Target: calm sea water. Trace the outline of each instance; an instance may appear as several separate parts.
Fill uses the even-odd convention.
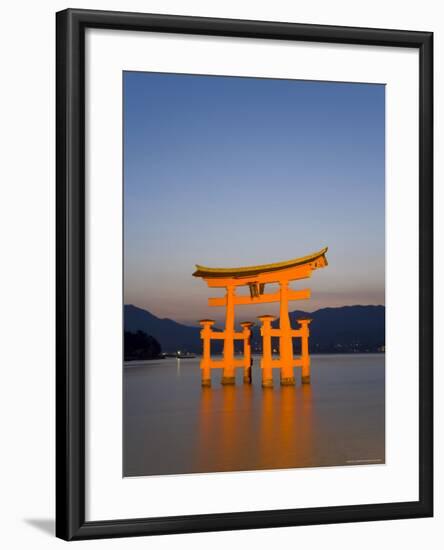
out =
[[[385,356],[381,354],[312,355],[311,385],[300,385],[300,369],[296,369],[297,383],[296,387],[280,387],[278,370],[274,372],[275,388],[262,390],[260,382],[259,358],[254,358],[252,386],[242,384],[242,370],[238,368],[236,386],[220,386],[221,370],[213,370],[213,388],[200,388],[199,359],[167,359],[124,366],[124,476],[136,476],[324,466],[385,463]]]

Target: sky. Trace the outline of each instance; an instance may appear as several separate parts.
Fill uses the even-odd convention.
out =
[[[155,315],[194,325],[201,318],[223,319],[223,308],[207,307],[207,297],[223,295],[223,289],[209,289],[202,279],[191,276],[197,264],[215,267],[247,266],[280,261],[306,255],[328,246],[328,267],[316,270],[310,279],[292,283],[293,288],[311,288],[311,299],[291,303],[290,310],[314,311],[320,308],[359,304],[384,304],[385,236],[385,85],[133,72],[123,72],[124,220],[124,302],[146,309]],[[261,306],[243,306],[237,309],[237,320],[253,320],[260,314],[277,312],[278,304],[265,304]]]

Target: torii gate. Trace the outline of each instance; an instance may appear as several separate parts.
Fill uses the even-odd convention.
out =
[[[272,368],[280,368],[280,385],[294,385],[295,381],[293,367],[302,367],[302,383],[310,383],[310,358],[308,349],[309,325],[311,319],[299,319],[299,329],[292,329],[289,317],[288,304],[290,300],[310,299],[310,289],[296,290],[289,288],[289,282],[310,277],[313,270],[327,266],[327,247],[317,252],[300,258],[277,263],[255,266],[235,268],[213,268],[197,265],[193,276],[203,278],[210,288],[226,288],[226,296],[219,298],[209,298],[208,302],[209,306],[226,306],[225,330],[221,332],[212,331],[211,327],[216,321],[209,319],[201,320],[201,337],[203,341],[203,354],[201,362],[202,378],[202,386],[211,386],[211,368],[223,368],[222,384],[235,384],[235,367],[244,368],[244,383],[251,383],[251,347],[250,343],[252,322],[241,323],[242,332],[235,332],[235,305],[259,304],[280,302],[280,325],[278,329],[272,328],[271,323],[276,318],[268,314],[258,317],[262,323],[261,332],[263,340],[263,354],[261,362],[263,387],[273,387]],[[210,345],[213,339],[224,339],[223,360],[211,360]],[[244,355],[242,359],[234,359],[234,340],[244,340]],[[273,359],[272,354],[271,339],[274,335],[279,337],[280,359]],[[292,340],[295,336],[301,338],[301,357],[294,359]],[[236,296],[236,287],[249,286],[250,296]],[[265,293],[265,284],[279,283],[279,291],[272,293]]]

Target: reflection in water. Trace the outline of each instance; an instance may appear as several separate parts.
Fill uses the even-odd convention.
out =
[[[312,433],[313,399],[311,386],[305,385],[296,388],[287,386],[261,390],[259,397],[256,389],[250,385],[235,386],[224,386],[220,388],[203,388],[201,393],[199,423],[199,438],[196,450],[196,470],[203,468],[209,463],[214,464],[216,471],[229,471],[243,469],[287,468],[306,462],[312,454]]]
[[[255,453],[252,447],[251,436],[253,432],[254,420],[253,387],[249,384],[239,386],[223,386],[219,388],[202,388],[200,403],[199,428],[199,434],[196,459],[196,469],[205,468],[205,463],[217,464],[215,471],[236,470],[243,464],[254,458]]]
[[[217,372],[213,377],[213,387],[200,388],[200,372],[198,359],[183,361],[173,359],[126,367],[124,373],[124,475],[140,475],[307,467],[351,464],[355,458],[384,462],[384,355],[354,355],[347,356],[312,356],[312,385],[301,385],[299,376],[295,387],[279,385],[279,372],[275,372],[274,388],[262,389],[260,385],[260,370],[256,364],[253,368],[253,385],[243,384],[241,369],[237,375],[236,386],[221,386]]]
[[[264,392],[262,403],[262,420],[260,430],[260,439],[261,443],[259,455],[261,459],[260,468],[283,468],[294,467],[294,464],[302,465],[305,456],[311,456],[312,412],[313,408],[311,390],[309,386],[295,387],[284,386],[284,387]]]

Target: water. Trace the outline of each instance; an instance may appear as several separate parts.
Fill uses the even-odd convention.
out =
[[[259,358],[254,358],[252,386],[242,384],[242,369],[237,369],[236,386],[220,386],[221,370],[212,370],[212,388],[200,388],[199,358],[180,360],[174,358],[124,366],[124,476],[136,476],[307,467],[384,463],[385,457],[385,358],[383,354],[312,355],[311,385],[300,385],[300,369],[296,369],[296,387],[280,387],[278,370],[274,369],[274,389],[261,389]]]

